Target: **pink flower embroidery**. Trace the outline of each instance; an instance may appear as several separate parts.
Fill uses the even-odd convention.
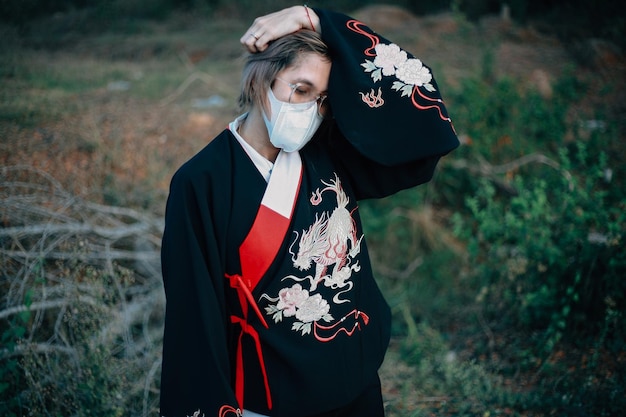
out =
[[[279,291],[279,300],[276,306],[279,310],[283,310],[284,317],[290,317],[296,315],[296,311],[309,297],[309,292],[303,289],[300,284],[295,284],[290,288],[284,288]]]

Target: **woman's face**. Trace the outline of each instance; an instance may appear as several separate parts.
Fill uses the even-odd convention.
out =
[[[314,53],[305,53],[297,60],[295,64],[280,71],[277,76],[272,85],[272,91],[277,99],[284,102],[298,103],[309,102],[316,100],[320,106],[320,114],[324,112],[326,97],[331,66],[331,62],[326,58]]]

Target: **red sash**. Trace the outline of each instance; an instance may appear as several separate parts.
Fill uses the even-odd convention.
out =
[[[290,224],[302,177],[302,165],[299,153],[295,152],[289,153],[281,151],[276,159],[269,182],[254,222],[246,238],[239,248],[242,275],[226,275],[232,287],[236,289],[244,317],[231,316],[231,322],[240,325],[241,331],[238,340],[236,366],[236,396],[240,406],[243,410],[244,390],[244,379],[242,345],[242,338],[245,333],[253,338],[264,380],[268,408],[272,409],[272,403],[268,380],[258,332],[248,323],[248,312],[250,306],[265,328],[269,327],[252,294],[253,290],[262,278],[273,261],[284,239]]]

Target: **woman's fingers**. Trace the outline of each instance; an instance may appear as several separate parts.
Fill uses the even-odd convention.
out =
[[[262,51],[266,49],[269,43],[281,37],[299,30],[303,28],[311,29],[311,24],[315,21],[320,22],[314,11],[303,6],[294,6],[256,18],[254,22],[241,38],[240,41],[244,47],[253,53]]]

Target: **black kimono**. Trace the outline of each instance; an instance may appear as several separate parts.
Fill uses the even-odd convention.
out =
[[[430,180],[439,158],[459,145],[429,69],[416,59],[360,23],[340,14],[316,9],[321,21],[323,37],[331,51],[333,62],[329,83],[329,97],[334,119],[325,122],[311,141],[299,153],[301,175],[285,233],[264,226],[267,241],[277,241],[276,252],[259,279],[251,283],[246,276],[241,248],[253,226],[268,184],[230,130],[224,131],[177,171],[171,184],[162,249],[162,268],[167,301],[161,389],[161,415],[166,416],[234,416],[243,408],[274,417],[308,416],[339,408],[355,399],[376,377],[389,341],[390,311],[374,280],[356,202],[362,199],[383,197]]]

